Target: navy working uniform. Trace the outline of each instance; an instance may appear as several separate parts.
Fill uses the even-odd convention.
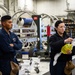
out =
[[[19,40],[17,36],[12,32],[11,31],[9,35],[3,28],[0,30],[0,70],[2,73],[2,75],[10,75],[11,68],[10,63],[10,61],[13,61],[18,64],[18,63],[15,57],[16,55],[16,50],[20,50],[22,48],[22,44]],[[12,47],[8,44],[14,44],[14,47]]]
[[[64,46],[65,45],[64,40],[70,37],[65,33],[64,33],[63,37],[59,36],[59,35],[56,31],[56,34],[55,34],[50,37],[50,42],[49,40],[51,49],[50,59],[51,57],[50,64],[50,71],[51,75],[66,75],[64,73],[64,69],[67,61],[72,60],[72,55],[74,55],[75,53],[74,54],[75,47],[74,45],[72,52],[73,50],[72,54],[60,54],[62,55],[58,58],[57,63],[54,67],[53,65],[54,57],[57,53],[60,53],[62,46]]]

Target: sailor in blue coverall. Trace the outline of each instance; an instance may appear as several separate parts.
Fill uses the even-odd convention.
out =
[[[0,70],[2,73],[2,75],[10,75],[11,68],[10,61],[13,61],[18,64],[18,63],[15,56],[16,56],[16,50],[20,50],[22,48],[22,44],[19,40],[17,36],[12,32],[10,30],[12,27],[12,23],[11,16],[7,15],[6,15],[2,17],[1,20],[2,29],[0,31]]]

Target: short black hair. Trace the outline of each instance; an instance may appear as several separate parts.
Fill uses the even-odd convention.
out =
[[[1,22],[3,22],[7,20],[10,20],[11,18],[11,16],[9,15],[5,15],[1,17]]]
[[[56,29],[58,27],[60,23],[65,23],[63,21],[59,20],[57,20],[55,24]]]

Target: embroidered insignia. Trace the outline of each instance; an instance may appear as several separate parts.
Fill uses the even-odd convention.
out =
[[[13,38],[13,41],[16,42],[16,38]]]

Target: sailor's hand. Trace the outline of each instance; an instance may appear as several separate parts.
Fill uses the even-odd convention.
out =
[[[67,54],[71,54],[73,52],[71,50],[67,50]]]
[[[10,44],[11,47],[15,46],[13,45],[15,44]]]
[[[64,40],[64,43],[71,43],[73,40],[73,38],[68,38]]]

